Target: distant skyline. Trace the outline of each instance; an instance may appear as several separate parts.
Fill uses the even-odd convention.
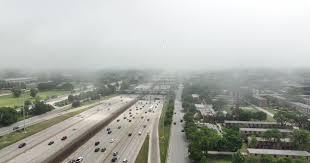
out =
[[[309,67],[310,55],[310,1],[306,0],[293,1],[289,0],[233,0],[136,0],[126,1],[122,0],[104,1],[96,0],[92,1],[74,0],[63,1],[59,0],[48,1],[36,0],[19,1],[15,0],[2,0],[0,4],[0,69],[6,68],[31,69],[78,69],[82,68],[91,69],[113,68],[122,69],[128,68],[183,69],[218,69],[263,67],[280,68]]]

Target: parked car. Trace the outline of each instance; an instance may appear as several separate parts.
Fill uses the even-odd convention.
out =
[[[101,143],[98,141],[96,143],[95,141],[95,146],[97,146]]]
[[[101,152],[105,152],[106,150],[106,148],[102,148],[101,151]]]
[[[54,144],[54,141],[51,141],[47,144],[50,145]]]
[[[77,163],[79,163],[83,161],[83,157],[79,157],[74,161]]]
[[[19,129],[19,127],[17,126],[15,127],[13,127],[13,129],[14,131]]]
[[[25,142],[20,144],[19,144],[18,148],[22,148],[27,145],[26,144]]]
[[[113,155],[113,156],[117,156],[118,154],[118,152],[114,152]]]
[[[113,157],[111,161],[114,162],[118,161],[117,160],[117,157]]]
[[[62,141],[67,139],[67,136],[63,136],[61,139]]]
[[[128,135],[129,137],[132,136],[132,133],[129,133]]]
[[[99,152],[100,150],[100,148],[96,148],[94,152]]]

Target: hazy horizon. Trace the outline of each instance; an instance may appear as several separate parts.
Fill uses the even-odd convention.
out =
[[[303,0],[299,1],[281,0],[268,1],[264,0],[256,1],[237,0],[233,1],[225,0],[216,1],[208,0],[141,0],[123,1],[119,0],[107,1],[85,1],[77,0],[62,1],[58,0],[50,1],[31,0],[27,1],[3,0],[0,4],[0,69],[6,68],[31,69],[72,69],[131,68],[196,69],[214,69],[266,67],[275,68],[309,67],[308,62],[310,58],[310,1]]]

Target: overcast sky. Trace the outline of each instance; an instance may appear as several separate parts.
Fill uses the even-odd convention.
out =
[[[97,68],[135,68],[139,67],[156,68],[185,68],[205,69],[237,67],[301,67],[310,65],[310,0],[305,0],[0,0],[0,68],[14,67],[19,68]]]

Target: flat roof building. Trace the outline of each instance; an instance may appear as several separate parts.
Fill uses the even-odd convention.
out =
[[[287,126],[283,126],[279,123],[275,122],[256,121],[229,121],[225,120],[224,122],[225,126],[229,127],[234,126],[245,128],[288,128]]]
[[[293,159],[302,158],[307,158],[305,159],[310,160],[310,153],[306,151],[289,150],[285,150],[267,149],[260,149],[248,148],[247,151],[248,155],[251,156],[255,156],[259,157],[264,155],[268,155],[274,157],[274,158],[289,157]]]
[[[254,135],[259,136],[266,132],[267,131],[272,129],[262,128],[240,128],[240,130],[238,131],[240,131],[242,135],[249,136]],[[278,129],[279,131],[282,135],[283,136],[287,136],[293,133],[293,130],[287,129]]]

